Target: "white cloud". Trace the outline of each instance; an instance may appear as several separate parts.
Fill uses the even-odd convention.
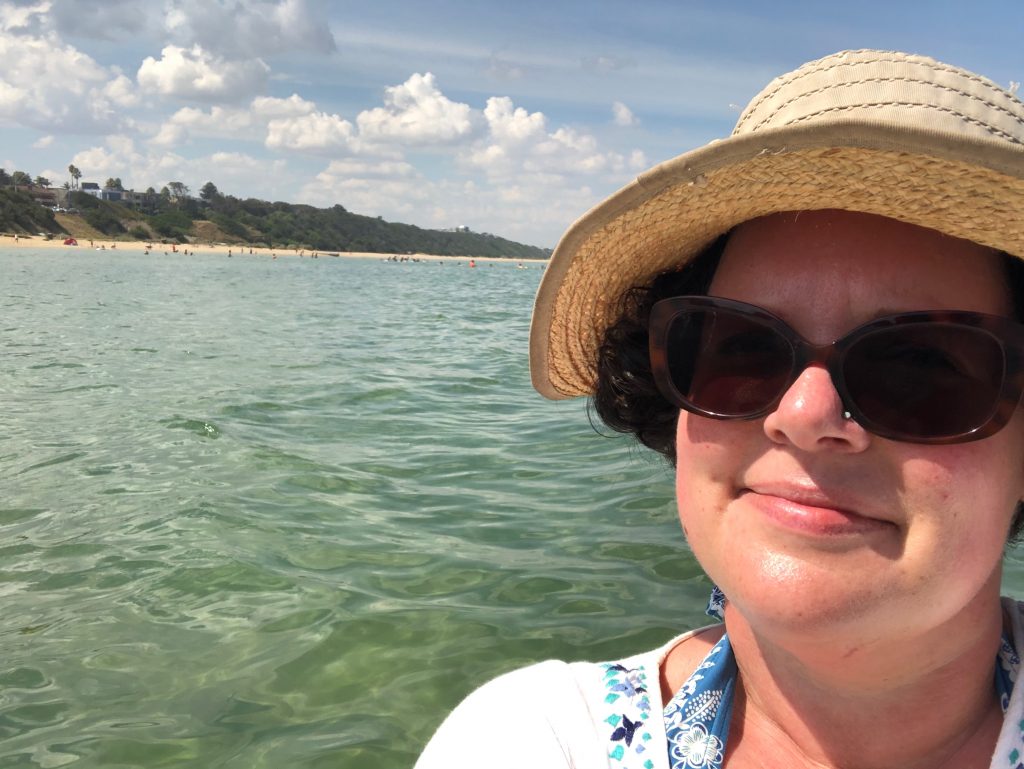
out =
[[[118,74],[115,78],[107,83],[104,87],[102,92],[107,99],[115,106],[123,108],[137,105],[139,101],[138,95],[131,80],[123,74]]]
[[[488,128],[488,139],[476,143],[460,154],[461,161],[465,166],[483,171],[493,183],[510,184],[522,174],[592,175],[600,173],[621,174],[626,168],[626,160],[618,153],[601,151],[594,135],[569,127],[560,127],[553,132],[547,131],[545,115],[539,112],[530,113],[525,109],[515,107],[509,97],[493,97],[488,100],[484,113]]]
[[[269,160],[257,158],[238,152],[216,152],[208,155],[189,158],[160,149],[139,149],[131,138],[120,135],[107,137],[104,145],[93,147],[75,154],[71,161],[83,171],[83,180],[101,182],[109,177],[120,177],[128,188],[143,190],[151,186],[158,190],[170,181],[182,181],[195,192],[207,181],[213,181],[222,192],[247,197],[280,198],[280,180],[288,174],[286,162],[279,159]]]
[[[353,125],[336,114],[317,112],[310,115],[272,119],[268,124],[265,144],[268,148],[292,150],[319,153],[324,152],[348,151],[352,148],[354,133]]]
[[[435,78],[430,72],[423,75],[416,73],[401,85],[386,88],[383,106],[362,112],[356,117],[361,137],[370,142],[388,142],[392,141],[422,145],[452,142],[467,136],[473,132],[473,112],[469,105],[453,102],[443,95],[437,86]]]
[[[333,161],[298,193],[299,201],[320,206],[342,205],[350,211],[433,228],[444,228],[465,225],[478,232],[486,231],[540,245],[550,245],[567,224],[596,201],[589,185],[569,181],[563,175],[521,171],[500,183],[467,179],[429,179],[406,161],[371,162],[356,157]]]
[[[212,106],[208,111],[193,107],[183,107],[154,129],[155,135],[150,141],[155,145],[167,147],[182,144],[193,136],[254,141],[266,141],[268,125],[272,120],[308,116],[317,112],[316,104],[294,94],[288,98],[256,97],[248,107]]]
[[[140,88],[165,96],[206,101],[219,100],[231,101],[247,97],[261,89],[264,85],[270,68],[259,58],[240,61],[228,61],[205,50],[197,44],[188,49],[172,45],[164,46],[160,61],[148,56],[139,68],[137,77]]]
[[[510,97],[492,97],[487,100],[484,114],[492,138],[499,144],[515,144],[544,136],[546,121],[544,114],[538,112],[530,113],[522,108],[515,108]]]
[[[232,107],[212,106],[208,112],[194,107],[185,107],[180,109],[162,123],[150,143],[157,146],[170,147],[179,145],[187,141],[193,135],[237,140],[241,139],[258,140],[262,136],[254,124],[253,115],[249,109]]]
[[[636,126],[639,122],[630,108],[620,101],[615,101],[612,105],[613,121],[616,125],[626,127]]]
[[[313,114],[316,110],[316,103],[301,98],[298,94],[293,94],[285,99],[270,97],[258,97],[253,100],[251,107],[253,114],[265,119],[282,118]]]
[[[349,158],[339,160],[335,160],[330,163],[327,169],[317,177],[323,181],[332,182],[338,179],[347,179],[355,177],[366,178],[409,178],[419,175],[411,164],[405,161],[386,161],[376,162]]]
[[[13,3],[7,2],[0,4],[0,31],[37,35],[41,34],[47,15],[51,10],[52,2],[44,1],[45,2]]]
[[[90,132],[116,127],[122,120],[116,109],[130,94],[130,88],[117,70],[103,67],[86,54],[63,42],[53,33],[21,34],[22,25],[30,24],[40,10],[48,8],[48,3],[28,7],[0,6],[0,98],[0,122],[40,128],[49,132],[69,129],[79,132]]]
[[[47,135],[41,137],[34,142],[31,146],[36,149],[43,149],[48,147],[53,144],[54,140],[54,135]]]

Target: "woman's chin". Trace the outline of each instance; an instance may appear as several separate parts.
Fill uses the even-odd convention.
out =
[[[810,563],[795,557],[767,551],[745,566],[735,562],[730,568],[731,573],[716,581],[728,597],[729,607],[739,615],[736,619],[747,623],[754,632],[795,633],[805,640],[820,637],[824,640],[868,632],[874,635],[885,623],[898,620],[905,607],[900,608],[898,585],[887,584],[882,573],[861,570],[856,576],[843,569],[831,569],[823,563]]]

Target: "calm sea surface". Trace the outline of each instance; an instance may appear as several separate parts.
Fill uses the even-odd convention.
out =
[[[549,403],[530,389],[526,356],[530,306],[542,273],[538,265],[395,264],[374,260],[151,255],[83,250],[0,251],[0,390],[5,414],[0,425],[0,767],[407,767],[448,710],[474,686],[505,670],[547,657],[601,659],[647,648],[704,621],[708,583],[682,541],[671,500],[671,478],[664,464],[621,439],[596,435],[581,401]],[[1008,558],[1006,592],[1024,595],[1024,569],[1016,552]]]

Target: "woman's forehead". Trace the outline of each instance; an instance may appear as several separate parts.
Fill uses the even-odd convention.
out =
[[[848,307],[852,313],[868,318],[881,313],[922,309],[959,309],[998,314],[1010,313],[1012,302],[1000,253],[970,241],[950,237],[936,231],[881,216],[850,211],[826,210],[780,213],[743,223],[731,234],[709,292],[780,310],[800,305],[834,310],[836,305]]]

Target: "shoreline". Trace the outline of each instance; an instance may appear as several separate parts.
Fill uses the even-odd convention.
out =
[[[0,235],[0,248],[7,249],[33,248],[61,249],[69,252],[99,250],[118,250],[146,252],[147,248],[151,254],[181,255],[206,254],[276,258],[280,257],[357,258],[370,258],[386,260],[393,257],[404,259],[459,261],[473,260],[482,262],[547,264],[547,260],[533,258],[476,256],[472,255],[456,256],[421,254],[396,254],[389,252],[357,252],[317,251],[306,249],[264,247],[221,244],[175,244],[177,251],[172,250],[172,244],[140,241],[100,240],[84,238],[78,239],[79,246],[64,246],[63,238],[55,237],[49,240],[36,236],[10,235]]]

